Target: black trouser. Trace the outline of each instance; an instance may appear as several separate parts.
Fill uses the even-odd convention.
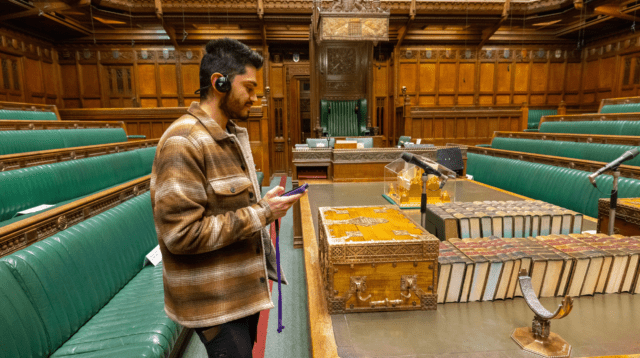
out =
[[[257,327],[260,313],[236,320],[225,323],[212,330],[210,327],[204,328],[199,328],[195,330],[201,340],[205,346],[209,358],[252,358],[252,350],[257,337]]]

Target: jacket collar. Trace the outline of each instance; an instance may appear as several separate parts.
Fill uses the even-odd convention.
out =
[[[211,135],[213,139],[218,141],[223,140],[230,137],[226,130],[221,128],[218,123],[205,112],[200,106],[199,102],[191,102],[188,112],[199,120]],[[233,133],[241,132],[245,130],[245,129],[236,125],[237,124],[230,119],[229,118],[227,126],[232,128]]]

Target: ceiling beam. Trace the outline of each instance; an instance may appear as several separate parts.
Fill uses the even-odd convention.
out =
[[[79,0],[81,1],[76,1],[70,4],[63,2],[49,2],[36,6],[26,10],[6,15],[0,16],[0,22],[15,19],[36,15],[42,15],[46,13],[51,13],[51,12],[67,10],[79,7],[88,5],[90,0]]]
[[[506,0],[504,6],[503,10],[502,15],[499,21],[491,27],[483,30],[482,39],[478,46],[478,49],[481,49],[484,45],[495,33],[499,29],[509,16],[510,8],[510,4],[511,0]]]
[[[640,18],[624,13],[621,10],[617,5],[605,5],[599,6],[594,9],[594,14],[612,16],[610,17],[618,18],[631,21],[640,21]]]
[[[400,47],[406,36],[410,25],[414,21],[416,13],[416,0],[411,0],[411,4],[409,12],[409,18],[404,26],[398,30],[398,34],[397,37],[398,41],[396,47]]]
[[[170,25],[165,22],[163,16],[162,4],[161,0],[154,0],[155,7],[155,11],[156,15],[161,22],[161,24],[166,33],[175,49],[176,50],[180,49],[178,43],[176,39],[176,33],[174,28]]]

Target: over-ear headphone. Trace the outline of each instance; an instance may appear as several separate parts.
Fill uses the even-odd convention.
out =
[[[223,75],[221,77],[217,78],[214,84],[215,85],[215,89],[223,93],[229,92],[231,88],[231,83],[228,78],[227,76]]]

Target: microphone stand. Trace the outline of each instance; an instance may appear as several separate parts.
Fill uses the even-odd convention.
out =
[[[421,215],[421,226],[426,229],[426,214],[427,206],[426,208],[427,202],[427,191],[426,193],[427,187],[428,175],[425,170],[422,175],[422,186],[421,205],[420,209]]]
[[[620,175],[619,166],[615,166],[617,167],[612,168],[613,172],[613,183],[610,200],[610,204],[608,232],[609,236],[614,234],[614,224],[616,212],[617,203],[618,195],[618,180]]]

